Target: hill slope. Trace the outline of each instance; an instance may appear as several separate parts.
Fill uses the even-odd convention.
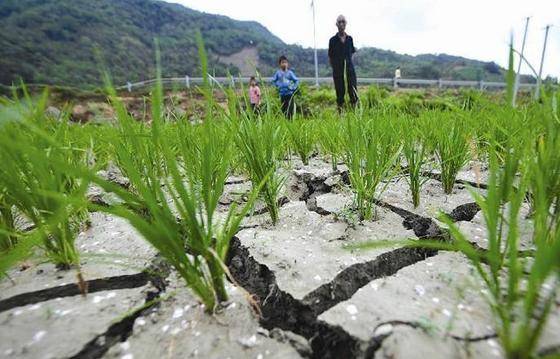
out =
[[[255,66],[266,76],[275,68],[278,54],[286,54],[300,76],[313,76],[313,50],[284,43],[259,23],[233,20],[228,17],[203,13],[175,4],[152,0],[1,0],[0,5],[0,83],[9,84],[21,77],[27,82],[71,85],[84,87],[98,85],[100,77],[99,66],[101,57],[117,83],[154,78],[154,38],[159,38],[162,54],[163,76],[200,75],[194,34],[197,28],[201,30],[210,54],[210,67],[216,75],[239,74],[248,75]],[[391,77],[395,67],[400,64],[406,77],[502,80],[502,70],[495,64],[444,55],[430,55],[410,56],[373,48],[360,49],[355,59],[358,76]],[[327,54],[325,49],[319,51],[320,73],[324,76],[329,75]]]

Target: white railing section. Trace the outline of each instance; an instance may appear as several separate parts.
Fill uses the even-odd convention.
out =
[[[443,88],[464,87],[477,88],[481,90],[506,88],[506,82],[469,81],[448,80],[438,79],[407,79],[403,78],[399,79],[385,78],[357,78],[358,84],[369,84],[386,85],[395,87],[404,86],[433,87]],[[162,85],[173,85],[173,84],[188,88],[194,85],[202,84],[204,78],[186,76],[182,77],[162,78]],[[234,85],[241,82],[248,84],[250,77],[214,77],[210,76],[210,81],[222,85]],[[134,89],[146,87],[154,84],[158,80],[154,79],[143,81],[133,83],[129,82],[125,85],[118,87],[119,90],[127,90],[130,92]],[[319,84],[332,84],[334,80],[330,77],[322,77],[318,79]],[[300,82],[315,84],[315,77],[300,77]],[[519,86],[528,90],[533,89],[538,85],[529,83],[524,83]]]

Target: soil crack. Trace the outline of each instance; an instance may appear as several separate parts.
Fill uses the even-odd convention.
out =
[[[472,181],[460,179],[456,179],[454,183],[459,184],[468,185],[477,188],[484,189],[488,189],[488,185],[484,183],[479,183]],[[441,182],[442,181],[441,176],[441,174],[427,171],[425,171],[421,173],[422,176],[430,178]]]
[[[374,358],[376,351],[380,349],[385,339],[389,338],[393,333],[394,326],[407,326],[416,329],[420,329],[429,334],[429,330],[424,327],[421,323],[398,320],[391,320],[393,321],[388,321],[378,324],[373,331],[374,334],[382,327],[388,328],[381,333],[372,337],[366,350],[365,358]],[[471,343],[497,338],[497,334],[496,333],[475,337],[467,337],[452,335],[446,335],[442,338],[450,338],[457,341]]]
[[[308,294],[303,299],[303,303],[307,304],[314,311],[315,315],[319,315],[339,303],[348,299],[361,288],[373,280],[395,274],[401,269],[436,255],[438,251],[431,249],[403,247],[382,254],[370,261],[355,264],[338,273],[334,279],[330,282],[322,285]]]
[[[264,206],[261,208],[250,212],[245,216],[248,217],[255,216],[265,214],[269,212],[269,211],[268,207]],[[287,196],[282,196],[277,200],[278,207],[281,207],[290,202],[290,201]]]
[[[153,263],[148,280],[155,289],[147,292],[144,305],[113,324],[103,333],[90,340],[78,353],[69,358],[74,359],[94,359],[101,358],[114,345],[119,342],[124,342],[132,333],[135,320],[141,316],[145,316],[155,308],[159,303],[160,294],[165,291],[167,283],[165,279],[170,275],[170,268],[168,264],[159,258]]]
[[[109,290],[128,289],[141,287],[151,282],[157,282],[159,286],[163,286],[163,280],[159,273],[166,265],[157,256],[148,268],[141,272],[134,274],[100,278],[86,281],[88,293],[92,293]],[[6,311],[11,309],[54,299],[78,295],[82,294],[79,287],[78,282],[41,290],[19,294],[0,301],[0,312]]]
[[[243,288],[257,297],[262,313],[260,324],[266,329],[271,330],[275,328],[290,331],[304,337],[309,341],[312,351],[312,358],[351,358],[362,357],[367,344],[357,338],[352,336],[338,326],[333,326],[318,320],[315,312],[312,307],[307,304],[295,299],[289,294],[283,291],[278,287],[274,273],[266,266],[256,261],[249,253],[248,249],[242,245],[239,239],[234,237],[231,243],[227,264],[232,275]]]

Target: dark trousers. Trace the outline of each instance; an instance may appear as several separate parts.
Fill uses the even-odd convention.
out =
[[[251,103],[251,105],[250,103],[251,109],[254,115],[258,115],[260,112],[260,110],[259,105],[255,103]]]
[[[295,110],[294,101],[294,96],[292,95],[285,95],[280,97],[281,99],[281,108],[283,113],[288,119],[292,119],[294,115],[294,108]]]
[[[336,93],[337,101],[337,105],[340,109],[344,105],[345,99],[345,92],[347,87],[350,100],[350,103],[353,107],[358,102],[357,87],[357,81],[355,71],[353,66],[347,66],[343,65],[333,66],[333,76]],[[346,85],[345,82],[345,76],[344,72],[346,72]],[[346,66],[346,71],[343,70]]]

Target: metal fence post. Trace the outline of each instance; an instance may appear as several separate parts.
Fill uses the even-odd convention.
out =
[[[131,82],[127,82],[127,89],[129,93],[132,92],[132,84]]]
[[[187,74],[185,77],[185,83],[187,88],[190,88],[190,78]]]
[[[485,81],[481,80],[479,82],[479,90],[482,91],[484,90],[484,82]]]
[[[543,49],[542,53],[541,60],[538,77],[537,78],[537,84],[535,92],[535,98],[538,100],[540,97],[540,90],[542,83],[542,74],[545,56],[546,52],[548,36],[551,25],[547,25],[545,29],[545,36]]]
[[[440,77],[438,80],[438,88],[441,89],[442,89],[443,85],[442,80]]]

